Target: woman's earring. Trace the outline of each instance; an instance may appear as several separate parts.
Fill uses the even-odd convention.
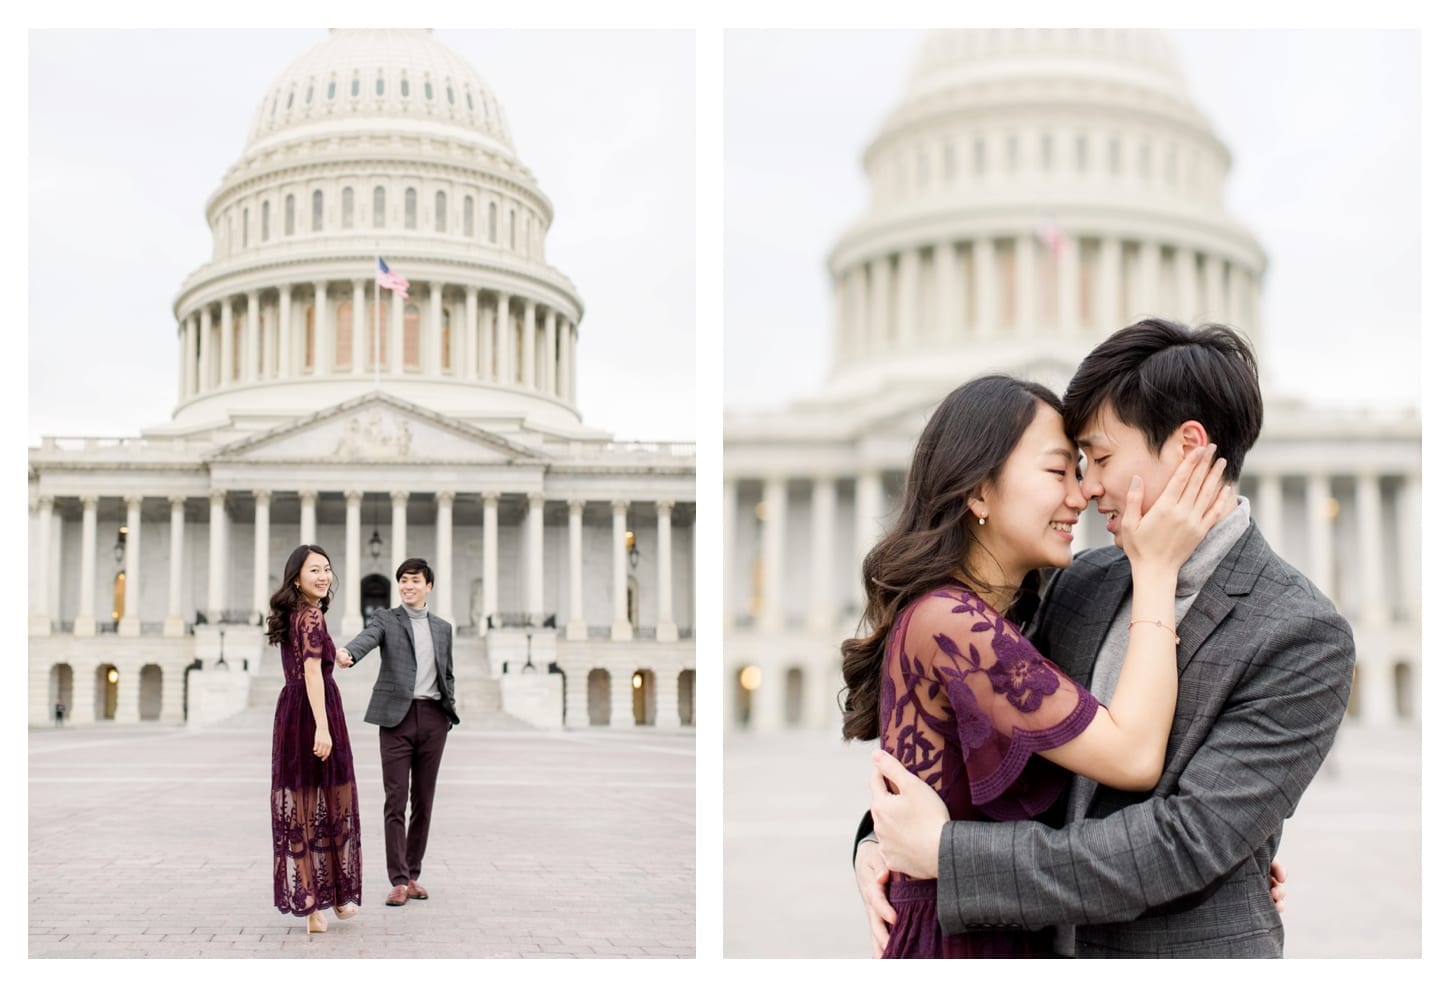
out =
[[[986,518],[983,514],[982,516],[978,516],[978,520],[979,526],[984,526],[986,522]]]

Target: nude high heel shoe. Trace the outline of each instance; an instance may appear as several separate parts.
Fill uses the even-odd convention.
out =
[[[327,932],[327,921],[321,912],[313,912],[306,917],[308,937],[315,933],[319,934]]]
[[[334,907],[333,911],[337,918],[341,920],[347,920],[357,916],[360,907],[354,903],[345,903]]]

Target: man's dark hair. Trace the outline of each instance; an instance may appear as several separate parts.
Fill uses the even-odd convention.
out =
[[[427,584],[431,586],[434,582],[434,574],[426,560],[421,558],[409,558],[400,564],[395,575],[396,581],[401,581],[402,576],[409,573],[421,573]]]
[[[1247,340],[1228,326],[1207,323],[1196,328],[1151,317],[1115,332],[1082,360],[1063,397],[1065,429],[1074,442],[1085,434],[1092,419],[1108,406],[1123,423],[1139,430],[1156,453],[1181,424],[1192,419],[1201,423],[1226,463],[1225,479],[1237,481],[1246,455],[1259,436],[1263,419],[1263,406],[1255,357]]]

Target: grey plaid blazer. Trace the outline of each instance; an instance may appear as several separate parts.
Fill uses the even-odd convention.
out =
[[[380,648],[380,667],[364,719],[370,723],[391,728],[401,722],[411,706],[416,678],[417,662],[411,621],[404,607],[375,610],[362,632],[343,647],[357,664],[375,648]],[[450,623],[429,612],[429,624],[436,660],[438,685],[444,709],[453,725],[460,723],[456,711]]]
[[[1056,924],[1075,924],[1078,956],[1282,956],[1283,928],[1268,893],[1268,869],[1288,817],[1328,753],[1347,706],[1355,655],[1349,625],[1309,580],[1277,556],[1252,524],[1210,577],[1179,626],[1179,695],[1161,780],[1152,793],[1127,793],[1099,786],[1085,818],[1056,830],[1040,822],[951,822],[944,831],[939,855],[938,920],[948,933],[989,926],[1040,928]],[[1120,549],[1088,550],[1049,584],[1030,632],[1039,649],[1081,683],[1087,681],[1116,609],[1131,590],[1130,565]]]

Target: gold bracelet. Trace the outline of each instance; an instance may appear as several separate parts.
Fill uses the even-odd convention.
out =
[[[1180,644],[1181,640],[1174,629],[1165,624],[1160,620],[1154,619],[1138,619],[1136,620],[1130,620],[1129,627],[1130,632],[1135,624],[1142,623],[1155,625],[1163,629],[1167,630],[1174,635],[1175,645]]]

